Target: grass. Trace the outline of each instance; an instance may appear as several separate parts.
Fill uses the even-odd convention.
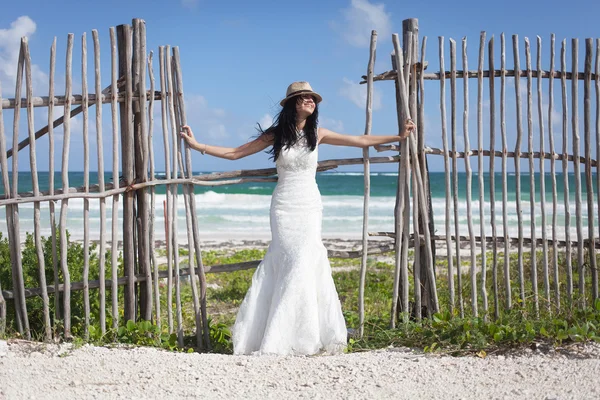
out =
[[[539,284],[538,309],[534,305],[531,281],[531,257],[529,253],[523,254],[523,274],[524,302],[521,297],[517,254],[511,254],[509,260],[509,275],[512,309],[504,311],[507,302],[504,271],[504,253],[496,252],[496,268],[493,264],[493,253],[488,251],[486,255],[486,291],[488,295],[488,314],[473,315],[471,299],[470,257],[462,257],[463,274],[460,287],[456,274],[453,278],[456,293],[454,307],[451,307],[448,288],[447,257],[438,257],[436,261],[436,278],[441,312],[418,322],[405,313],[398,316],[399,323],[396,329],[389,329],[394,270],[394,264],[380,261],[375,257],[368,259],[365,293],[365,321],[363,337],[349,339],[348,352],[362,351],[392,346],[407,346],[433,352],[443,352],[456,355],[473,354],[482,355],[542,342],[552,345],[586,341],[600,341],[600,301],[592,303],[589,291],[581,296],[576,258],[572,260],[572,300],[567,295],[569,285],[564,252],[559,255],[560,282],[554,282],[551,264],[549,286],[551,302],[545,301],[544,271],[541,252],[536,253],[536,270]],[[213,350],[229,354],[232,349],[230,328],[233,324],[237,311],[251,283],[254,269],[241,271],[207,274],[207,307]],[[92,320],[89,339],[83,340],[80,333],[74,341],[104,344],[116,341],[133,344],[158,346],[172,350],[181,350],[176,344],[176,337],[168,332],[166,279],[160,282],[161,302],[161,329],[142,321],[125,323],[121,315],[122,326],[116,331],[109,330],[105,336],[101,335],[96,321]],[[333,276],[348,328],[356,329],[359,323],[358,294],[360,259],[332,259]],[[180,288],[182,324],[185,336],[184,349],[195,348],[195,314],[191,286],[188,279],[182,281]],[[231,264],[264,258],[265,250],[248,249],[237,251],[203,251],[203,265]],[[478,270],[476,274],[478,311],[484,310],[481,292],[481,254],[477,258]],[[178,325],[174,289],[171,307],[174,327]],[[181,248],[181,268],[187,268],[187,250]],[[554,288],[558,284],[561,297],[558,303],[554,298]],[[586,287],[591,288],[591,278],[588,272],[585,277]],[[11,322],[7,321],[7,336],[17,336],[9,327]],[[461,317],[458,301],[461,297],[464,313]],[[498,289],[494,296],[494,280]],[[412,270],[409,279],[412,288]],[[580,307],[584,298],[586,307]],[[411,288],[410,299],[414,297]]]

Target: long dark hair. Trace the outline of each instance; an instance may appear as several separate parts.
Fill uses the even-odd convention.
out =
[[[257,122],[259,135],[273,135],[273,146],[268,152],[273,160],[277,161],[281,150],[292,146],[300,139],[296,129],[296,118],[297,116],[296,105],[300,98],[298,95],[287,100],[284,104],[283,108],[275,118],[272,126],[265,130]],[[303,131],[306,138],[308,146],[312,152],[316,149],[317,141],[318,106],[315,100],[315,108],[313,113],[307,119]]]

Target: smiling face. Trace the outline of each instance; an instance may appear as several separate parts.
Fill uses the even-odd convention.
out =
[[[297,116],[300,117],[305,118],[311,115],[314,111],[316,107],[316,100],[312,95],[308,94],[304,94],[296,97],[296,106]]]

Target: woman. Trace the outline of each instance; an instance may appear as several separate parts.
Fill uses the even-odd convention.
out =
[[[346,346],[347,332],[339,300],[332,277],[326,250],[321,238],[322,204],[315,177],[319,144],[361,147],[397,142],[408,136],[416,126],[408,120],[404,132],[398,136],[352,136],[339,134],[324,128],[318,128],[318,104],[323,98],[306,82],[294,82],[287,89],[286,96],[280,103],[283,108],[272,125],[264,132],[259,124],[260,137],[235,149],[198,143],[190,128],[184,125],[182,135],[190,147],[204,154],[234,160],[256,153],[269,147],[277,168],[278,182],[272,196],[270,214],[272,241],[264,258],[254,274],[251,286],[239,310],[232,334],[235,354],[251,354],[308,355],[320,352],[335,353],[343,351]]]

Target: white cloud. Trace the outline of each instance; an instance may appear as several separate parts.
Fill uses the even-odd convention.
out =
[[[32,19],[27,16],[21,16],[11,23],[9,28],[0,29],[0,82],[2,85],[2,92],[4,97],[13,96],[16,82],[17,70],[21,39],[23,36],[30,37],[36,32],[36,24]],[[40,85],[47,86],[47,75],[36,65],[31,65],[34,93],[40,90]],[[23,82],[26,80],[23,75]]]
[[[273,123],[273,116],[268,113],[267,113],[260,119],[259,123],[263,129],[266,129],[270,127]]]
[[[340,89],[339,93],[344,97],[348,99],[353,102],[356,106],[362,109],[366,108],[367,92],[367,85],[361,85],[350,80],[346,78],[343,78],[343,85]],[[373,86],[373,95],[372,110],[377,110],[381,108],[381,95],[379,91]]]
[[[319,125],[336,132],[342,132],[344,129],[343,121],[334,119],[329,118],[325,118],[321,120],[320,119]]]
[[[199,0],[181,0],[181,4],[184,8],[188,9],[193,10],[197,9],[199,4]]]
[[[369,47],[370,41],[371,31],[376,30],[379,38],[388,39],[392,32],[391,23],[391,14],[385,11],[385,5],[382,3],[371,3],[367,0],[351,0],[350,6],[342,11],[343,20],[340,22],[335,21],[330,23],[331,27],[336,31],[350,44],[357,47]]]
[[[200,95],[189,95],[185,95],[186,113],[188,117],[188,124],[193,127],[196,138],[201,142],[201,138],[222,139],[230,136],[226,128],[227,113],[223,109],[210,107],[205,97]]]

